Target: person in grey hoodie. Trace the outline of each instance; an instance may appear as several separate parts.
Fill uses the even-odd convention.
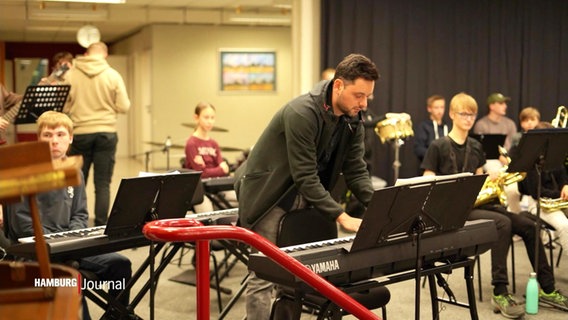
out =
[[[82,171],[87,182],[90,168],[92,164],[94,171],[95,201],[95,225],[106,225],[110,204],[110,183],[114,168],[117,143],[118,141],[116,124],[118,113],[126,113],[130,107],[130,102],[123,79],[119,73],[109,65],[106,59],[108,52],[107,46],[101,42],[90,44],[84,56],[77,57],[73,63],[73,67],[66,73],[64,84],[70,84],[71,88],[64,109],[74,123],[75,139],[70,151],[70,155],[82,155],[84,160]]]

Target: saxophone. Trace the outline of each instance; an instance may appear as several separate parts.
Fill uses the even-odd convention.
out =
[[[526,172],[507,172],[508,165],[511,161],[505,148],[499,145],[499,153],[507,159],[507,164],[500,169],[499,177],[493,180],[491,180],[488,176],[478,195],[474,207],[476,207],[488,203],[497,198],[502,206],[507,206],[507,197],[505,191],[506,186],[522,181],[526,176]]]
[[[561,198],[541,198],[540,201],[540,205],[543,210],[548,211],[555,211],[564,209],[568,208],[568,200],[564,200]]]

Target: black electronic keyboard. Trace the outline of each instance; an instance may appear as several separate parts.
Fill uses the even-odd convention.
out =
[[[48,234],[45,234],[44,237],[46,240],[59,239],[73,239],[91,237],[104,237],[104,231],[107,226],[98,226],[92,227],[82,229],[66,231]],[[31,243],[35,242],[35,236],[28,236],[30,237],[19,238],[18,241],[20,243]]]
[[[74,260],[85,257],[112,252],[148,245],[151,242],[142,235],[122,238],[118,239],[110,239],[106,234],[82,237],[70,235],[66,237],[53,234],[57,236],[46,240],[47,245],[50,258],[54,261],[61,261]],[[35,245],[34,241],[12,245],[5,250],[10,254],[19,257],[34,259],[36,258]]]
[[[282,248],[282,250],[337,286],[345,285],[382,276],[415,269],[417,252],[415,243],[409,239],[392,243],[384,243],[370,249],[349,253],[354,237],[346,237]],[[485,252],[490,249],[493,242],[497,240],[497,232],[494,222],[490,220],[467,221],[464,227],[457,230],[440,233],[424,234],[420,240],[421,256],[423,260],[422,265],[426,267],[437,262],[458,262]],[[250,254],[248,268],[261,278],[282,285],[292,287],[301,287],[303,282],[261,253]]]
[[[105,226],[95,227],[49,234],[45,235],[48,251],[52,260],[57,261],[62,261],[78,259],[84,257],[123,250],[147,245],[151,242],[141,234],[135,236],[116,239],[112,239],[103,233]],[[206,225],[215,224],[226,224],[226,221],[237,220],[238,209],[223,210],[196,214],[186,215],[186,217],[196,219]],[[35,259],[35,243],[33,237],[19,238],[19,243],[5,249],[9,254],[20,257]]]
[[[226,224],[230,224],[235,223],[238,219],[238,208],[234,208],[230,209],[227,209],[200,213],[188,214],[184,217],[194,219],[199,221],[205,225]]]
[[[234,190],[234,186],[235,180],[233,176],[229,176],[225,177],[218,177],[201,179],[204,187],[205,192],[210,193],[216,193],[224,191]]]

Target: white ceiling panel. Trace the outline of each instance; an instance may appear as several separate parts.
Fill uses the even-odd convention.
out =
[[[100,30],[102,40],[106,42],[113,42],[141,29],[146,25],[164,23],[189,24],[238,24],[261,25],[289,25],[291,13],[291,0],[126,0],[126,4],[109,4],[75,3],[32,0],[0,0],[0,41],[39,42],[74,42],[76,38],[76,31],[82,26],[88,24],[95,25]],[[243,14],[247,19],[232,19],[226,18]]]

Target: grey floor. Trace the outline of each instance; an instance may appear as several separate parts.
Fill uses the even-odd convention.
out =
[[[194,286],[179,283],[168,280],[187,270],[193,269],[190,263],[192,251],[181,258],[179,254],[165,269],[159,280],[155,298],[154,319],[196,319],[196,291]],[[387,319],[415,319],[415,282],[411,280],[387,286],[391,292],[391,300],[387,307]],[[481,273],[483,301],[477,300],[477,309],[480,319],[505,319],[500,315],[494,313],[490,301],[492,288],[490,284],[490,255],[486,253],[481,256]],[[516,283],[517,297],[521,298],[531,269],[522,241],[514,242],[515,249]],[[247,268],[241,263],[237,263],[227,278],[222,282],[222,286],[232,290],[232,294],[223,294],[221,299],[224,307],[241,286],[241,282],[247,272]],[[113,192],[116,192],[116,187],[121,178],[135,175],[143,168],[143,164],[130,159],[118,159],[113,182]],[[467,302],[463,272],[461,269],[444,276],[458,301]],[[469,319],[470,315],[467,309],[443,303],[440,307],[440,319]],[[568,319],[568,313],[541,305],[538,315],[527,315],[524,319]],[[125,250],[120,253],[130,258],[134,269],[138,268],[149,255],[148,247]],[[568,293],[568,275],[566,271],[568,260],[565,258],[555,270],[557,288]],[[432,319],[428,286],[420,289],[420,319]],[[244,297],[240,297],[224,319],[243,319],[245,315],[244,308]],[[149,295],[147,293],[135,309],[136,314],[145,319],[151,319]],[[219,314],[215,290],[210,290],[210,312],[212,319],[217,319]],[[131,296],[135,295],[141,288],[141,283],[150,277],[147,271],[133,289]],[[90,303],[90,308],[93,318],[99,318],[102,313],[101,309]],[[89,199],[92,199],[92,187],[90,184],[87,189]],[[475,273],[475,290],[478,297],[477,273]],[[315,317],[307,315],[303,319],[315,319]],[[559,251],[557,247],[554,251],[555,258]],[[380,310],[375,310],[376,314],[381,315]],[[344,319],[355,319],[351,315]],[[439,289],[439,294],[443,295],[443,290]]]

